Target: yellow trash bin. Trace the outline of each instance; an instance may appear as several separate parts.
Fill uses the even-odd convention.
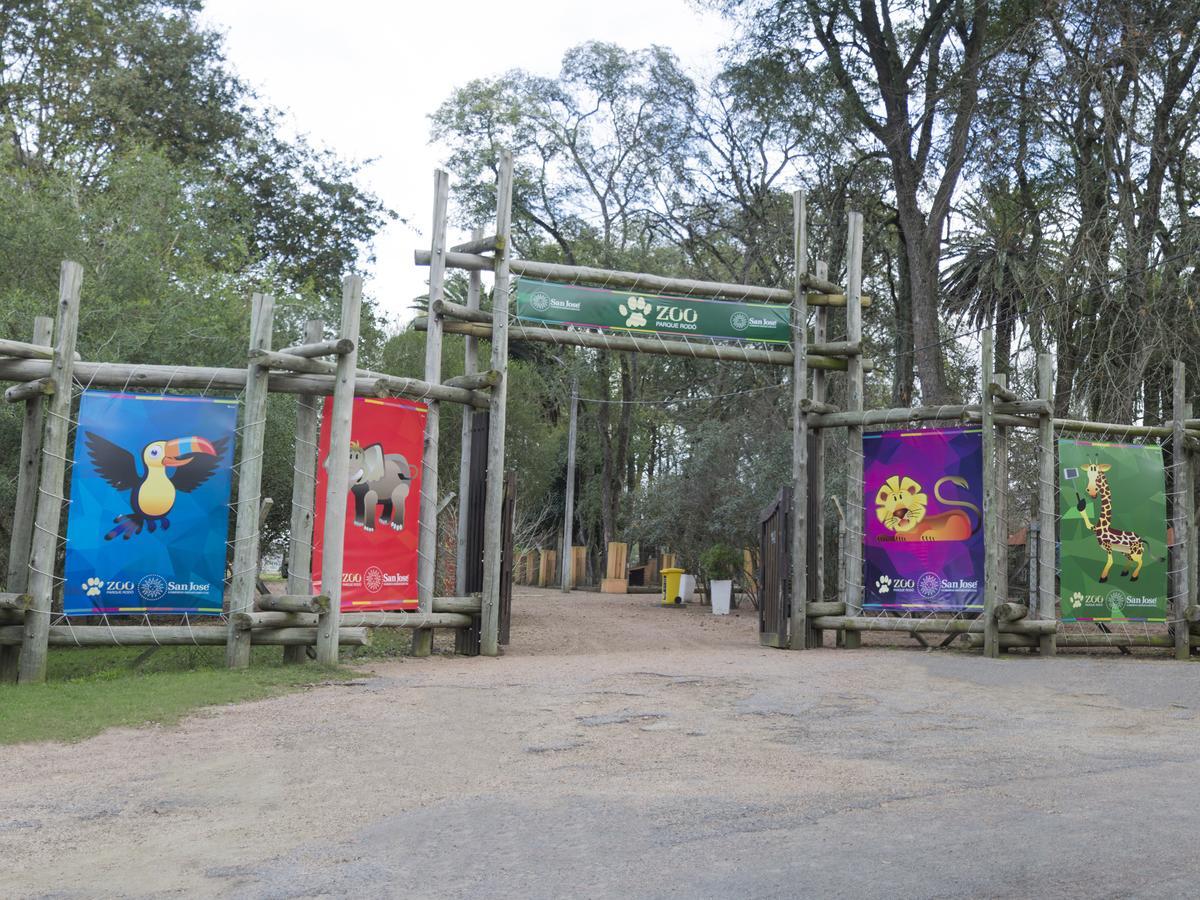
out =
[[[668,567],[661,570],[661,578],[662,592],[661,606],[676,606],[682,604],[681,591],[681,577],[686,571],[681,568]]]

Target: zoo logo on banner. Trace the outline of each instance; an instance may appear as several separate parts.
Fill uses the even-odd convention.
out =
[[[940,611],[956,612],[983,608],[982,435],[978,428],[871,433],[864,435],[864,497],[867,503],[864,539],[864,607],[877,609]]]
[[[345,499],[346,511],[341,598],[342,610],[416,610],[420,489],[426,406],[402,399],[355,398],[350,445],[350,485]],[[314,519],[313,560],[314,589],[320,591],[332,400],[327,398],[320,440],[316,512]]]
[[[605,289],[536,281],[522,277],[517,282],[516,314],[519,318],[543,323],[646,333],[657,333],[704,337],[709,339],[781,343],[790,342],[790,314],[788,305],[762,304],[656,295],[622,293]]]
[[[1070,440],[1058,441],[1060,472],[1060,600],[1062,621],[1165,621],[1168,603],[1167,542],[1167,511],[1163,454],[1158,445],[1126,445]]]
[[[231,456],[237,413],[236,400],[186,396],[116,393],[88,390],[81,401],[72,468],[65,567],[64,610],[69,616],[115,613],[220,614],[222,607],[228,524],[228,503],[232,477]]]

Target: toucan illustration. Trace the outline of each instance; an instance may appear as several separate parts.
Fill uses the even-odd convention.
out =
[[[221,438],[213,442],[198,436],[153,441],[143,447],[141,455],[145,473],[140,475],[134,454],[94,432],[85,432],[85,441],[89,455],[98,473],[117,491],[129,490],[132,513],[114,517],[115,526],[104,536],[106,541],[120,535],[126,540],[142,531],[144,524],[152,534],[160,523],[165,531],[170,525],[168,515],[174,506],[177,492],[191,492],[205,482],[216,469],[228,445],[229,438]]]

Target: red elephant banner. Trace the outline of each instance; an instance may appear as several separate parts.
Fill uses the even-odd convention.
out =
[[[341,606],[342,611],[413,610],[417,608],[417,573],[421,468],[426,417],[425,405],[401,399],[355,398],[351,431],[350,486],[345,498],[346,508]],[[332,398],[326,398],[319,445],[313,544],[313,578],[315,591],[320,592]]]

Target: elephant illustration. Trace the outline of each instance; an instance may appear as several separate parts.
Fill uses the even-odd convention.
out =
[[[407,459],[401,454],[385,454],[381,443],[376,443],[364,447],[357,442],[350,442],[350,492],[354,498],[354,524],[369,532],[375,531],[377,506],[383,507],[379,522],[398,531],[404,530],[405,503],[411,487],[412,471]]]

